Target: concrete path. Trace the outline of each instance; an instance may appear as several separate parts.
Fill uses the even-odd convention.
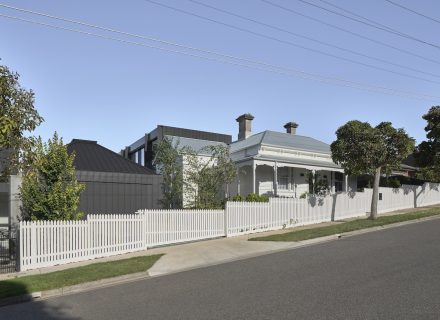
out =
[[[0,280],[12,277],[52,272],[96,263],[125,259],[137,256],[151,255],[161,253],[166,254],[147,272],[151,276],[157,276],[191,269],[199,267],[207,266],[246,258],[271,253],[278,251],[304,246],[329,240],[337,236],[332,236],[304,241],[298,242],[275,242],[247,241],[251,238],[300,230],[305,229],[309,229],[342,223],[343,221],[328,222],[300,227],[271,231],[230,238],[221,238],[155,248],[144,251],[75,263],[33,270],[17,274],[5,275],[0,275]],[[388,214],[400,214],[415,211],[426,210],[428,207],[423,208],[400,210]],[[361,232],[371,232],[378,228],[371,228]]]
[[[0,309],[0,318],[9,320],[66,319],[91,319],[95,320],[122,319],[183,319],[199,320],[250,319],[347,319],[351,320],[376,319],[398,320],[409,319],[440,319],[440,250],[438,244],[440,240],[440,218],[399,227],[387,228],[379,232],[371,232],[311,246],[218,265],[159,277],[155,277],[30,303],[7,306]]]

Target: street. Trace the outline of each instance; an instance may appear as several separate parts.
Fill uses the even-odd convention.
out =
[[[440,319],[440,218],[432,220],[341,239],[311,246],[179,273],[52,299],[3,307],[0,311],[0,319],[167,319],[400,319]]]

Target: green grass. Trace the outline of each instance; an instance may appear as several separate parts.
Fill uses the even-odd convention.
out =
[[[8,280],[0,281],[0,298],[4,298],[29,293],[54,289],[113,277],[134,273],[147,271],[162,255],[141,256],[128,259],[92,264],[84,266],[45,274],[26,276]]]
[[[379,217],[375,220],[365,219],[360,219],[328,226],[301,230],[285,233],[262,237],[251,238],[250,241],[300,241],[337,234],[374,227],[423,218],[440,214],[440,208],[434,208],[425,210],[390,216],[385,216]]]

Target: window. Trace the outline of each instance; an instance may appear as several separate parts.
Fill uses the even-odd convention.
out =
[[[288,174],[288,169],[287,167],[277,168],[278,182],[278,189],[281,190],[287,190],[288,188],[289,181]]]
[[[341,192],[343,189],[343,174],[339,172],[335,172],[334,174],[335,178],[335,192]]]

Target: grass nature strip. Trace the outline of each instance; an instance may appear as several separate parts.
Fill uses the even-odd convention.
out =
[[[334,225],[301,230],[261,237],[250,238],[249,241],[299,241],[311,239],[354,231],[369,228],[407,221],[419,219],[440,214],[440,208],[433,208],[430,209],[402,214],[387,216],[380,216],[375,220],[365,219],[361,219],[340,223]]]
[[[158,254],[159,255],[142,256],[126,259],[107,262],[96,263],[84,266],[44,274],[25,276],[17,278],[0,281],[0,298],[4,298],[42,291],[60,288],[98,280],[104,279],[140,272],[144,272],[151,268],[154,264],[162,255]]]

